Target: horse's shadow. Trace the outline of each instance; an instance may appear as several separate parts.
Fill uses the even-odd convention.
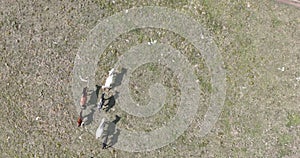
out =
[[[85,125],[88,125],[92,123],[94,119],[94,115],[95,111],[94,109],[91,109],[91,112],[83,117],[83,121],[86,117],[87,118],[85,122]]]
[[[115,115],[116,119],[111,122],[108,123],[108,126],[106,131],[104,135],[103,134],[104,139],[103,144],[103,148],[111,147],[115,144],[117,143],[118,139],[119,136],[121,131],[119,130],[121,129],[116,129],[116,125],[119,121],[122,118],[117,115]]]
[[[112,87],[116,87],[121,85],[122,83],[122,79],[123,81],[124,76],[127,72],[127,69],[126,68],[122,68],[120,73],[117,73],[115,79],[114,84],[113,82]]]
[[[88,102],[88,105],[93,105],[97,103],[98,95],[99,97],[99,92],[101,88],[101,86],[97,85],[96,85],[96,90],[92,91],[91,95],[90,93],[90,98]]]

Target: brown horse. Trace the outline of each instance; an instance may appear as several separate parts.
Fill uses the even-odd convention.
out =
[[[82,97],[81,95],[80,104],[83,109],[86,105],[87,99],[87,87],[85,87],[84,89],[83,87]]]
[[[81,110],[80,115],[77,120],[78,126],[79,128],[81,126],[83,121],[82,118],[82,112]]]

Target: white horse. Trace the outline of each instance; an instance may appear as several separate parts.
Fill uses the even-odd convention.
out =
[[[105,119],[106,118],[103,118],[96,132],[96,138],[97,140],[100,136],[101,137],[102,134],[104,130],[104,127],[105,123],[104,125]]]
[[[105,89],[106,88],[110,89],[111,87],[112,82],[113,84],[114,71],[115,71],[113,67],[109,72],[109,75],[107,79],[106,80],[105,85],[101,88]]]

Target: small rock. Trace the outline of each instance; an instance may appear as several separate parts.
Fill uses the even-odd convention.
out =
[[[247,8],[250,8],[250,4],[251,3],[247,2]]]
[[[36,117],[36,121],[40,120],[42,118],[40,117]]]
[[[149,40],[148,45],[152,45],[158,42],[156,41],[158,40],[154,40],[150,39],[150,42]]]
[[[285,67],[280,67],[282,68],[278,68],[278,70],[283,71],[281,72],[285,71]]]

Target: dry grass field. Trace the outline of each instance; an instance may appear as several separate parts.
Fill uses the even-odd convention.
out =
[[[1,103],[0,118],[0,157],[118,157],[122,158],[145,157],[300,157],[300,15],[300,10],[295,6],[271,0],[255,0],[249,1],[227,0],[126,0],[48,1],[2,0],[0,4],[0,99]],[[74,62],[81,45],[86,41],[91,30],[102,20],[122,10],[145,6],[158,6],[171,8],[193,18],[209,31],[221,54],[226,72],[226,97],[222,112],[212,130],[205,137],[197,137],[198,124],[201,120],[209,103],[212,90],[210,81],[211,73],[201,55],[201,51],[195,49],[189,42],[179,35],[169,30],[149,28],[133,30],[120,36],[110,44],[101,56],[95,75],[95,83],[102,85],[105,81],[105,76],[121,55],[135,45],[157,39],[157,43],[165,43],[185,53],[191,64],[196,66],[194,71],[200,82],[203,99],[195,117],[188,129],[173,142],[156,150],[140,152],[130,152],[112,148],[102,150],[102,144],[88,128],[77,127],[78,105],[73,99],[72,82]],[[148,118],[139,118],[122,111],[117,103],[105,114],[113,120],[116,114],[121,117],[117,128],[135,131],[150,131],[163,125],[175,114],[178,107],[180,90],[174,72],[157,64],[149,63],[134,70],[130,77],[129,88],[132,99],[142,105],[149,103],[148,90],[154,83],[159,82],[167,88],[165,104],[157,114]],[[108,95],[114,95],[112,90]]]

